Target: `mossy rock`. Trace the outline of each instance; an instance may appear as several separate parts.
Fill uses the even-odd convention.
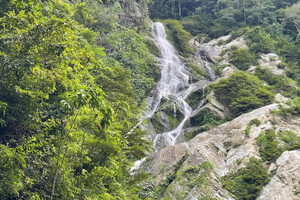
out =
[[[155,113],[150,120],[150,122],[151,122],[153,126],[155,131],[157,134],[162,133],[166,131],[166,124],[162,123],[162,121],[161,112],[159,111]]]
[[[176,128],[184,118],[184,116],[182,112],[180,110],[177,105],[170,100],[164,99],[162,99],[161,104],[162,104],[161,107],[150,120],[153,126],[156,133],[163,133],[169,131],[170,131]]]
[[[167,114],[169,122],[169,123],[171,130],[177,127],[184,118],[184,116],[179,109],[176,104],[172,103],[170,104],[169,104],[163,107],[162,111],[163,111]]]
[[[190,118],[190,126],[194,127],[197,126],[201,126],[211,124],[221,124],[218,122],[223,121],[220,117],[214,114],[210,109],[206,108],[205,108],[201,110],[197,113],[197,114]]]
[[[189,105],[191,108],[195,109],[199,104],[204,97],[203,95],[204,95],[203,89],[200,89],[196,91],[191,94],[190,94],[186,100],[186,101]]]

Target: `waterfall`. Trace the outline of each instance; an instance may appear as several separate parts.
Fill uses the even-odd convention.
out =
[[[167,39],[165,30],[163,24],[159,22],[157,22],[152,25],[152,35],[155,43],[159,50],[161,54],[161,58],[159,60],[159,64],[161,68],[161,78],[157,85],[155,93],[152,103],[151,109],[149,111],[149,115],[153,114],[157,111],[160,104],[162,98],[171,99],[168,97],[172,96],[172,100],[184,115],[184,118],[181,122],[178,127],[171,131],[156,136],[154,140],[154,147],[156,146],[158,141],[164,139],[167,145],[174,145],[186,121],[189,117],[192,111],[191,107],[187,103],[184,99],[186,95],[184,92],[189,89],[189,72],[185,69],[186,67],[184,63],[178,57],[174,48],[171,44]]]
[[[166,99],[170,101],[170,105],[174,104],[174,116],[178,115],[178,110],[183,114],[183,118],[179,123],[179,125],[172,130],[164,123],[163,126],[166,131],[160,134],[155,133],[153,126],[150,121],[150,126],[153,136],[154,136],[153,143],[154,148],[158,151],[162,144],[168,146],[175,145],[181,135],[181,134],[186,123],[195,112],[189,105],[186,100],[190,94],[199,89],[203,89],[203,98],[197,107],[198,110],[206,103],[204,95],[205,86],[210,82],[206,80],[191,84],[189,82],[189,74],[184,63],[180,59],[177,55],[175,49],[167,39],[165,30],[163,24],[159,22],[156,22],[151,25],[152,36],[155,43],[160,52],[161,56],[158,60],[161,71],[161,78],[158,83],[153,95],[148,102],[148,110],[137,126],[139,126],[143,121],[152,117],[160,108],[162,99]],[[208,72],[212,82],[217,78],[205,59],[205,68]],[[146,159],[145,157],[143,160],[137,161],[130,172],[134,173]],[[162,113],[162,122],[165,123],[168,119],[165,113]]]

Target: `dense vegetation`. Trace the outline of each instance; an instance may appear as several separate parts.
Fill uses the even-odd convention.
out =
[[[149,37],[148,5],[151,18],[162,21],[166,26],[169,38],[181,55],[186,57],[194,51],[187,43],[194,35],[199,42],[231,33],[231,38],[225,43],[243,35],[249,48],[245,49],[231,48],[228,53],[230,63],[239,70],[226,79],[222,79],[210,86],[218,100],[228,107],[233,117],[237,116],[273,102],[276,92],[293,99],[275,113],[287,119],[300,113],[299,89],[300,79],[300,1],[293,0],[149,0],[0,0],[0,174],[0,198],[4,200],[22,199],[158,199],[171,190],[172,183],[181,181],[180,177],[184,176],[189,182],[185,187],[190,188],[197,187],[204,192],[206,188],[206,179],[213,167],[208,163],[199,167],[189,167],[185,171],[181,171],[182,160],[174,166],[174,171],[157,185],[147,179],[145,174],[130,175],[129,170],[135,160],[143,158],[151,148],[150,142],[144,140],[146,133],[138,128],[131,132],[144,101],[154,87],[159,77],[159,69],[152,54],[158,53]],[[231,192],[239,199],[254,199],[268,180],[268,175],[260,160],[251,159],[247,167],[224,178],[224,187]],[[265,130],[257,139],[262,159],[270,163],[274,162],[283,151],[299,148],[300,138],[294,133],[289,131],[277,132],[273,130]],[[278,67],[286,71],[283,76],[273,74],[257,64],[259,56],[266,53],[277,53],[281,62]],[[191,119],[191,123],[203,131],[224,122],[204,109],[200,114]],[[255,120],[250,122],[245,132],[248,136],[252,125],[261,124]],[[257,66],[252,76],[246,72],[252,65]],[[172,127],[179,123],[176,119],[169,119]],[[194,67],[194,71],[201,75],[206,73]],[[190,138],[196,135],[194,131],[185,136]],[[194,98],[190,102],[196,104]]]
[[[1,71],[0,86],[0,166],[0,195],[2,200],[9,199],[138,199],[136,182],[140,177],[129,176],[129,168],[132,164],[130,160],[142,158],[150,144],[142,139],[144,132],[139,130],[126,134],[132,127],[131,122],[134,122],[129,106],[133,111],[155,84],[156,73],[152,58],[146,45],[147,40],[139,34],[137,29],[128,29],[129,26],[138,26],[142,30],[146,30],[144,21],[119,20],[118,15],[127,11],[121,1],[112,1],[104,3],[93,1],[69,1],[12,0],[0,2],[0,67]],[[128,21],[135,23],[123,28]],[[106,49],[98,45],[103,45]]]
[[[257,139],[257,142],[260,148],[260,151],[262,158],[270,163],[275,162],[277,159],[282,153],[282,152],[297,149],[299,149],[300,145],[300,137],[295,133],[291,131],[280,131],[276,134],[275,130],[269,129],[264,132],[263,131]]]
[[[242,71],[237,71],[226,79],[222,79],[215,83],[211,85],[215,93],[218,100],[228,107],[232,113],[233,117],[241,114],[255,109],[267,104],[271,103],[274,97],[273,93],[269,91],[268,87],[263,84],[263,82],[256,77],[248,74]]]
[[[269,176],[267,170],[263,166],[261,161],[257,159],[252,157],[245,168],[242,168],[235,173],[230,174],[223,178],[223,185],[228,191],[232,192],[237,200],[255,200],[258,196],[264,185],[266,185],[269,181]]]

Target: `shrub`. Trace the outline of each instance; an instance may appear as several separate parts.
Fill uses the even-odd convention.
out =
[[[282,131],[278,133],[279,138],[285,143],[284,146],[284,150],[291,150],[300,149],[300,137],[295,133],[291,131]]]
[[[288,103],[290,104],[289,107],[283,107],[278,110],[274,111],[273,110],[273,114],[281,116],[287,119],[288,119],[293,116],[299,116],[300,114],[300,98],[298,97]]]
[[[257,159],[253,158],[250,158],[250,160],[246,167],[239,170],[238,172],[230,174],[223,178],[222,183],[223,181],[223,187],[229,191],[233,194],[234,194],[237,200],[252,200],[256,199],[259,195],[264,185],[266,185],[269,181],[269,176],[266,169],[263,166],[261,161]]]
[[[263,131],[257,139],[258,144],[260,147],[259,151],[260,151],[262,158],[270,163],[275,162],[280,155],[282,154],[283,150],[283,149],[279,147],[279,142],[276,138],[275,130],[269,129],[264,132]]]
[[[249,52],[249,50],[244,48],[245,49],[241,49],[235,48],[230,53],[230,63],[234,65],[236,67],[241,70],[248,70],[250,66],[257,65],[258,63],[255,55]]]
[[[275,50],[275,44],[276,44],[275,40],[273,40],[269,34],[264,31],[263,31],[261,27],[257,27],[255,28],[254,28],[246,34],[246,38],[247,44],[249,47],[250,52],[257,53],[255,54],[263,53],[267,53],[274,52]]]
[[[274,93],[269,91],[269,87],[264,85],[263,82],[256,77],[248,74],[242,71],[237,71],[226,79],[222,79],[215,83],[210,86],[214,91],[218,100],[228,107],[231,111],[234,117],[246,112],[250,111],[268,104],[272,102],[274,98]]]
[[[283,76],[273,74],[269,69],[263,68],[259,66],[257,66],[256,70],[254,75],[256,76],[267,83],[271,86],[271,90],[276,93],[280,93],[285,96],[290,97],[295,97],[297,94],[297,89],[291,85],[286,77],[281,77]]]

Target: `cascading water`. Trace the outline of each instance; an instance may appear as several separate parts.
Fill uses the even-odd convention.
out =
[[[176,54],[176,51],[166,37],[166,33],[162,23],[156,22],[151,25],[153,39],[161,54],[161,58],[157,59],[161,68],[161,77],[153,96],[148,103],[149,110],[148,111],[137,126],[141,124],[145,120],[151,118],[160,108],[162,99],[166,99],[170,101],[170,104],[174,104],[174,116],[180,111],[183,115],[183,119],[180,121],[179,125],[171,130],[164,132],[160,134],[156,134],[151,123],[149,125],[154,135],[153,144],[155,149],[158,150],[158,144],[163,144],[168,146],[175,145],[183,130],[184,126],[194,112],[193,110],[185,100],[194,91],[202,88],[204,93],[205,88],[209,81],[203,81],[192,84],[189,84],[189,77],[190,73],[186,70],[186,66],[179,58]],[[212,81],[216,80],[215,74],[208,64],[204,64]],[[146,159],[145,157],[143,160],[137,161],[130,171],[134,173],[133,171],[139,168]],[[196,108],[199,109],[205,104],[205,99],[204,97]],[[161,114],[161,122],[167,121],[167,115]],[[164,124],[165,129],[168,129],[168,126]]]
[[[156,146],[158,140],[164,139],[167,145],[174,145],[176,142],[176,140],[179,135],[184,124],[189,117],[192,111],[191,107],[188,105],[184,99],[186,95],[184,97],[184,92],[189,86],[189,72],[185,69],[185,65],[179,58],[176,54],[175,50],[168,40],[166,39],[166,35],[164,27],[162,23],[157,22],[152,25],[152,35],[155,43],[159,50],[161,54],[161,58],[159,60],[159,64],[161,68],[161,80],[158,82],[157,87],[155,92],[155,96],[152,101],[152,105],[149,114],[152,115],[156,112],[159,106],[162,98],[169,99],[171,95],[173,101],[182,112],[184,116],[184,118],[176,129],[156,136],[154,140],[154,146]]]

